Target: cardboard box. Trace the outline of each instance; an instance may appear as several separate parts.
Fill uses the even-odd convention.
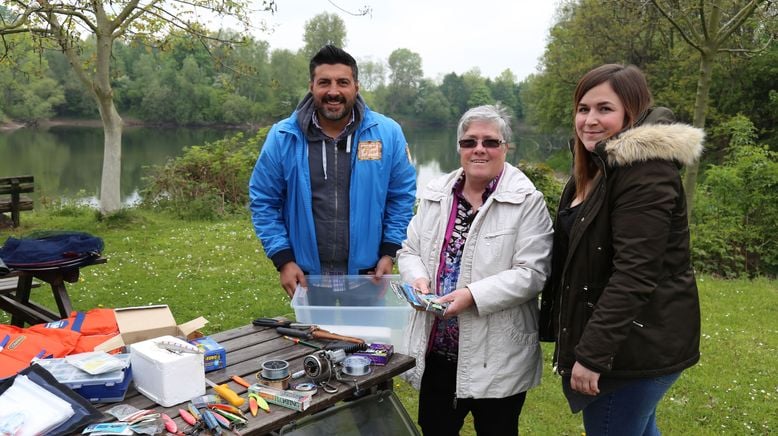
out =
[[[110,351],[138,342],[167,335],[172,336],[187,337],[207,324],[207,320],[203,316],[181,324],[177,324],[168,305],[155,305],[153,306],[145,306],[121,308],[114,309],[120,334],[106,341],[95,347],[95,351]]]
[[[209,337],[205,336],[205,337],[196,338],[188,341],[189,343],[198,347],[204,353],[204,360],[205,372],[208,372],[224,368],[226,367],[226,353],[225,348]]]
[[[392,344],[372,343],[368,345],[367,349],[352,353],[355,355],[366,357],[370,360],[373,365],[382,366],[387,364],[394,351],[394,347]]]
[[[132,344],[129,348],[136,389],[145,396],[160,405],[167,408],[205,394],[204,360],[201,353],[177,353],[158,347],[157,342],[178,343],[188,347],[192,347],[187,342],[175,337],[168,335]]]

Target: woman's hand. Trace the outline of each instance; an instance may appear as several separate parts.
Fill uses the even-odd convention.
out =
[[[599,394],[598,381],[599,381],[600,373],[590,370],[576,361],[573,367],[570,384],[572,389],[586,395],[590,395],[593,396]]]
[[[418,290],[422,293],[424,294],[428,294],[431,292],[429,288],[430,281],[426,278],[417,278],[412,281],[411,284],[414,288]]]
[[[449,318],[457,315],[475,303],[471,291],[466,287],[456,290],[448,294],[437,299],[436,301],[440,303],[449,303],[449,304],[445,312],[444,318]]]

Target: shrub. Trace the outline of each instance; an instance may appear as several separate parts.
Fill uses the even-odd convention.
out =
[[[259,145],[263,142],[268,129],[264,128],[251,137],[245,139],[242,132],[230,137],[200,146],[187,147],[182,156],[169,160],[165,165],[153,167],[150,176],[146,178],[146,186],[142,191],[142,206],[172,212],[181,218],[194,219],[214,219],[245,209],[248,202],[248,182],[258,155]]]
[[[775,237],[778,232],[778,154],[769,150],[767,146],[755,144],[755,128],[746,117],[738,115],[722,126],[725,130],[729,128],[730,140],[724,164],[711,166],[705,173],[705,181],[699,186],[692,226],[693,256],[695,267],[699,270],[727,277],[746,275],[752,277],[762,274],[774,276],[778,271],[778,242]]]
[[[552,168],[543,163],[531,163],[524,161],[520,161],[518,166],[522,171],[544,195],[547,207],[553,220],[556,215],[558,205],[564,185],[562,181],[558,180]]]

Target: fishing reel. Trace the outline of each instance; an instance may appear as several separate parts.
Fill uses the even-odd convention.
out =
[[[320,350],[305,357],[303,361],[303,365],[306,376],[315,382],[329,381],[334,374],[337,378],[338,370],[338,365],[347,357],[344,350],[339,349],[337,350]]]
[[[337,392],[337,388],[333,386],[329,383],[333,376],[340,381],[339,374],[340,376],[339,365],[346,357],[345,351],[341,349],[336,350],[320,350],[303,358],[303,368],[306,376],[315,383],[322,387],[326,392],[331,393]]]

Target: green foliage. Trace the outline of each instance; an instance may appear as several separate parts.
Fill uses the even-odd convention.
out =
[[[360,92],[363,94],[366,92],[373,91],[379,87],[385,85],[386,75],[386,67],[384,62],[368,58],[358,60]]]
[[[549,213],[552,218],[556,216],[556,214],[563,187],[563,182],[557,179],[552,168],[543,163],[531,163],[522,161],[518,163],[518,167],[533,183],[537,189],[543,193]]]
[[[334,45],[338,47],[343,48],[345,44],[347,31],[343,20],[337,14],[324,12],[317,15],[305,22],[303,40],[305,44],[302,50],[302,54],[305,59],[309,59],[325,45]]]
[[[700,73],[700,53],[685,42],[678,31],[651,2],[600,0],[561,1],[555,23],[550,30],[545,52],[541,61],[542,71],[527,78],[521,85],[521,97],[526,121],[544,132],[566,131],[571,126],[572,98],[576,82],[589,69],[605,63],[635,64],[645,72],[656,104],[672,108],[679,120],[692,123],[697,86]],[[778,125],[778,106],[771,102],[770,95],[778,81],[778,45],[770,43],[775,34],[774,10],[770,12],[770,6],[761,6],[727,41],[725,46],[738,48],[726,54],[723,50],[714,60],[707,121],[707,125],[714,126],[739,113],[744,113],[757,125],[759,138],[775,148],[778,140],[774,126]],[[658,1],[686,27],[698,26],[693,35],[699,36],[718,31],[746,2],[729,0],[713,1]],[[721,9],[721,23],[709,24],[708,28],[699,28],[699,17],[702,13],[708,20],[712,10]],[[763,48],[752,55],[744,56],[737,53],[750,48]]]
[[[567,148],[563,148],[554,152],[546,159],[545,164],[547,165],[557,173],[562,174],[569,174],[571,170],[572,166],[572,154]]]
[[[144,226],[147,222],[144,215],[140,213],[137,209],[131,208],[122,208],[114,212],[106,214],[104,214],[97,210],[93,211],[95,216],[96,221],[101,222],[109,229],[122,229],[135,228]]]
[[[755,133],[753,124],[744,116],[737,116],[730,120],[719,132],[729,131],[730,139],[728,153],[724,164],[711,166],[705,173],[705,181],[699,186],[692,231],[694,260],[696,269],[726,277],[753,276],[763,274],[774,276],[778,273],[778,241],[774,238],[778,231],[778,153],[769,150],[767,146],[754,144]]]
[[[30,36],[25,34],[20,34],[6,37],[5,42],[6,47],[11,47],[11,56],[0,56],[0,107],[8,118],[34,123],[52,117],[54,113],[54,108],[64,102],[63,90],[56,86],[56,82],[47,75],[48,65],[45,59],[41,59],[34,50],[34,42]]]
[[[244,209],[248,202],[247,186],[261,145],[269,130],[265,127],[252,137],[245,139],[242,133],[201,146],[195,146],[185,149],[183,155],[169,161],[164,165],[153,168],[151,174],[147,179],[147,186],[142,193],[144,205],[155,209],[169,211],[182,218],[193,219],[216,219],[232,214]]]
[[[443,94],[437,86],[427,80],[423,80],[420,87],[419,94],[414,106],[414,110],[417,120],[429,125],[442,125],[451,121],[453,117],[450,105]]]
[[[494,100],[499,102],[511,109],[516,119],[523,119],[523,110],[520,97],[520,87],[516,80],[516,77],[510,69],[505,69],[494,81],[488,80],[487,85]]]
[[[308,90],[308,85],[310,81],[308,62],[302,55],[294,53],[288,50],[272,50],[270,68],[271,74],[271,88],[274,96],[270,103],[269,115],[275,119],[279,119],[291,113]]]

